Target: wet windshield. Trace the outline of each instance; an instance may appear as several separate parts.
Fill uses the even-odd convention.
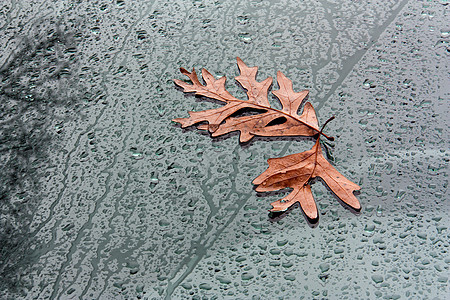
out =
[[[444,299],[448,291],[449,203],[448,189],[449,133],[449,30],[447,1],[236,1],[25,1],[3,0],[0,5],[0,117],[1,276],[0,291],[6,298],[101,299],[366,299]],[[311,227],[298,206],[277,218],[269,217],[270,204],[288,194],[289,190],[260,194],[251,182],[267,168],[267,160],[309,150],[315,143],[311,138],[258,138],[241,145],[237,133],[215,138],[194,127],[183,129],[171,119],[189,117],[188,112],[219,108],[220,104],[189,95],[174,85],[173,79],[187,79],[178,69],[206,69],[216,78],[227,76],[226,89],[237,98],[246,99],[245,91],[233,79],[239,75],[235,57],[240,57],[249,66],[259,66],[257,81],[276,76],[278,69],[292,80],[294,91],[309,90],[309,102],[314,106],[320,126],[331,116],[336,117],[324,131],[337,139],[326,146],[326,158],[341,173],[362,188],[357,197],[362,207],[359,213],[346,209],[320,180],[310,185],[319,211],[319,223]],[[269,95],[269,104],[279,109],[278,99]],[[275,80],[271,89],[279,89]]]

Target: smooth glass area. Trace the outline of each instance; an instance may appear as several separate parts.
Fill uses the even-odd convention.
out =
[[[448,190],[450,90],[449,2],[445,0],[326,0],[282,1],[196,0],[192,1],[82,0],[59,1],[5,0],[0,1],[0,299],[449,299],[449,248],[450,207]],[[315,106],[320,124],[335,115],[325,132],[337,139],[328,146],[330,161],[342,174],[362,187],[357,196],[363,207],[358,215],[343,207],[320,180],[311,185],[320,216],[317,226],[309,226],[298,206],[275,220],[269,217],[270,204],[290,191],[258,195],[251,182],[267,168],[267,159],[309,150],[315,142],[307,138],[258,138],[240,145],[237,133],[217,138],[195,128],[182,129],[171,119],[188,116],[188,111],[220,107],[215,103],[187,94],[175,86],[172,79],[185,79],[178,69],[205,68],[218,78],[225,75],[228,79],[226,86],[233,95],[245,99],[245,91],[233,80],[238,74],[236,56],[250,66],[259,66],[259,82],[280,70],[293,81],[295,91],[310,89],[309,101]],[[268,98],[278,108],[277,98]]]

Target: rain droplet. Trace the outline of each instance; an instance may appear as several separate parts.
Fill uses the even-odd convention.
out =
[[[320,269],[322,273],[326,272],[330,269],[330,265],[327,263],[321,263],[319,266]]]
[[[366,224],[364,230],[365,232],[369,233],[373,233],[375,229],[375,225],[373,224]]]
[[[383,276],[379,275],[372,275],[372,277],[371,277],[374,282],[377,283],[382,283],[384,280]]]
[[[131,147],[130,150],[131,154],[134,159],[139,160],[143,158],[143,154],[140,150],[139,152],[136,147]]]

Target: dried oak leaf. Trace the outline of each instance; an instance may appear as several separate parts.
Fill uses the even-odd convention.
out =
[[[234,131],[240,131],[240,142],[248,142],[254,135],[263,136],[312,136],[320,133],[315,112],[311,104],[306,102],[302,115],[298,115],[297,111],[309,92],[305,90],[297,93],[293,91],[292,82],[281,72],[277,72],[277,81],[280,89],[272,92],[279,99],[282,105],[281,111],[271,107],[268,100],[268,90],[273,81],[270,77],[261,82],[256,81],[257,67],[249,67],[238,57],[237,62],[241,74],[235,78],[247,91],[248,100],[240,100],[231,95],[225,88],[226,76],[216,79],[206,70],[202,69],[202,76],[206,84],[205,86],[200,82],[194,68],[191,73],[180,67],[181,73],[189,77],[192,85],[180,80],[173,80],[177,85],[183,88],[185,92],[190,92],[210,98],[225,102],[225,106],[215,109],[196,112],[189,112],[189,118],[179,118],[172,120],[181,124],[183,128],[202,122],[209,123],[200,125],[199,129],[209,130],[213,137],[219,136]],[[253,109],[262,112],[258,114],[236,117],[232,115],[245,109]],[[332,139],[324,134],[328,139]]]
[[[181,72],[190,78],[192,85],[180,80],[175,80],[176,84],[183,88],[185,92],[192,92],[196,94],[215,99],[226,103],[224,107],[197,112],[189,112],[190,118],[180,118],[172,120],[181,124],[183,128],[202,122],[208,122],[199,126],[199,129],[209,130],[213,136],[219,136],[234,131],[240,131],[240,142],[246,142],[256,135],[263,136],[317,136],[317,141],[311,150],[278,158],[268,159],[269,168],[253,181],[258,192],[273,191],[292,187],[292,192],[282,199],[272,203],[272,212],[279,212],[286,211],[289,207],[298,202],[308,218],[314,220],[318,218],[318,211],[311,192],[310,180],[316,177],[320,177],[334,193],[340,199],[355,210],[360,210],[360,203],[352,192],[361,188],[341,175],[324,157],[320,145],[320,135],[333,140],[319,129],[318,121],[314,109],[310,103],[306,103],[301,115],[296,114],[301,104],[308,94],[307,90],[297,93],[293,91],[291,81],[281,72],[277,72],[277,81],[280,89],[272,92],[280,101],[282,105],[281,111],[271,107],[268,100],[268,90],[272,82],[270,77],[261,82],[256,81],[257,67],[249,67],[244,64],[241,59],[237,58],[240,75],[235,78],[247,91],[248,101],[240,100],[231,95],[225,88],[225,77],[216,80],[208,71],[202,69],[202,76],[206,84],[201,84],[195,71],[189,72],[180,67]],[[259,114],[247,116],[233,116],[242,109],[258,109]]]
[[[315,177],[319,177],[323,180],[339,199],[357,211],[362,207],[357,199],[352,192],[361,188],[346,178],[335,169],[325,158],[322,154],[319,137],[311,150],[278,158],[274,158],[268,159],[269,168],[257,177],[253,182],[257,186],[256,191],[260,192],[273,191],[288,188],[293,188],[292,192],[282,199],[270,204],[274,207],[270,211],[277,212],[286,211],[289,207],[298,202],[307,217],[313,220],[318,219],[318,214],[317,207],[313,198],[309,181]]]

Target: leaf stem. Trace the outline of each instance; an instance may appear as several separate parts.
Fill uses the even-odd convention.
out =
[[[327,137],[328,140],[334,141],[334,137],[329,137],[324,134],[323,133],[323,131],[327,124],[331,121],[335,119],[335,116],[330,117],[326,122],[325,122],[320,131],[320,134],[324,135],[326,137]]]

